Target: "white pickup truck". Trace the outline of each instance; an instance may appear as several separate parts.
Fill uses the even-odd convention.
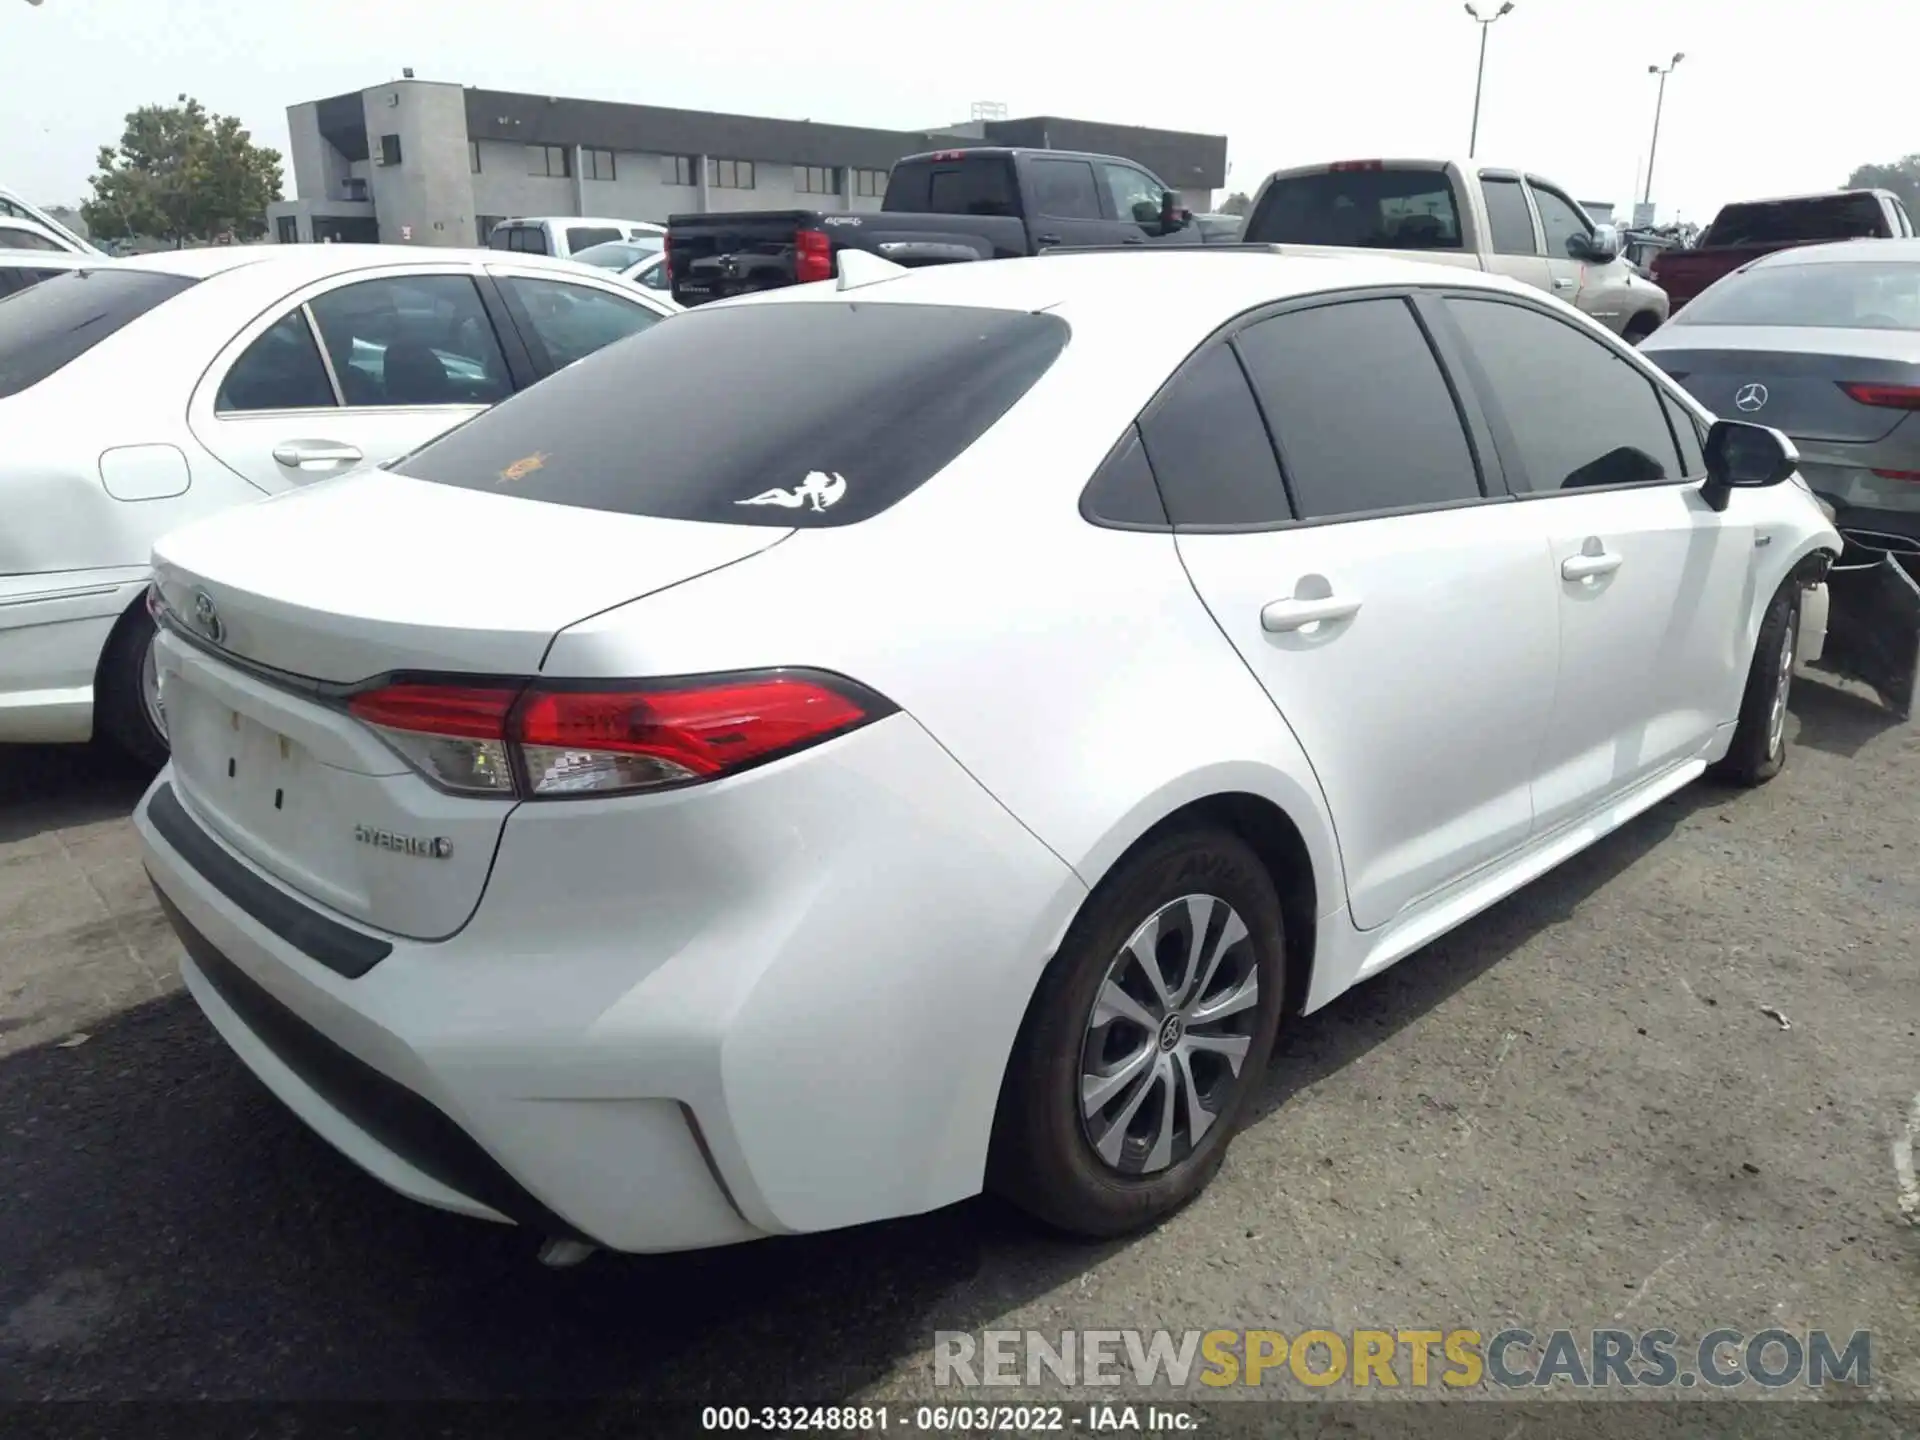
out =
[[[1561,186],[1527,172],[1438,159],[1386,159],[1338,162],[1276,171],[1260,186],[1240,237],[1242,243],[1286,246],[1289,250],[1373,249],[1435,263],[1458,265],[1511,276],[1567,301],[1636,345],[1668,318],[1668,297],[1622,257],[1619,235],[1611,225],[1597,225]]]

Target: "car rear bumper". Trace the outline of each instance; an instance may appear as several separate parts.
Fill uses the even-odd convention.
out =
[[[431,1205],[634,1252],[695,1248],[925,1211],[979,1190],[1000,1078],[1034,982],[1085,888],[908,717],[898,715],[808,753],[678,796],[521,807],[507,823],[486,895],[469,926],[444,942],[381,936],[321,912],[200,826],[164,771],[135,813],[149,871],[188,954],[182,969],[193,996],[235,1052],[310,1127],[391,1188]],[[388,947],[354,978],[316,954],[337,931]],[[632,818],[683,807],[662,848]],[[694,818],[693,802],[733,827],[722,833]]]
[[[0,743],[81,743],[91,738],[95,677],[103,649],[119,618],[138,598],[148,581],[146,570],[123,568],[0,577]]]

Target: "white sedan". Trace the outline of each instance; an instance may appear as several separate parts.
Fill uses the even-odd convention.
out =
[[[645,328],[677,308],[635,288],[564,262],[536,257],[410,247],[269,245],[201,249],[80,265],[10,295],[0,286],[0,488],[0,742],[79,742],[99,733],[156,766],[167,752],[151,657],[152,626],[142,603],[152,542],[178,524],[357,466],[388,461],[603,345]]]
[[[911,270],[861,256],[851,278],[705,306],[579,364],[396,463],[185,528],[156,549],[157,646],[175,755],[135,811],[146,862],[184,945],[187,988],[238,1055],[297,1115],[375,1177],[430,1205],[536,1227],[564,1260],[587,1244],[641,1251],[707,1246],[922,1212],[992,1187],[1069,1232],[1112,1236],[1168,1214],[1212,1177],[1287,1017],[1322,1006],[1709,771],[1751,785],[1780,769],[1795,659],[1819,644],[1823,570],[1841,546],[1776,431],[1713,420],[1626,345],[1565,305],[1515,282],[1378,257],[1307,258],[1198,246]]]
[[[661,243],[639,243],[623,241],[609,241],[578,251],[571,256],[575,261],[609,271],[654,293],[664,301],[671,303],[671,283],[666,264],[666,255]]]

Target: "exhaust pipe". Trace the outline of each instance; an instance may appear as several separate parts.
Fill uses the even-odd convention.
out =
[[[541,1245],[537,1257],[540,1263],[549,1268],[562,1269],[576,1266],[596,1253],[597,1247],[579,1240],[551,1237]]]

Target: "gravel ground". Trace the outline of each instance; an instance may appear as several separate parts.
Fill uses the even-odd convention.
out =
[[[931,1359],[936,1330],[1164,1327],[1182,1330],[1671,1328],[1687,1346],[1712,1328],[1872,1331],[1872,1396],[1920,1403],[1920,1231],[1902,1212],[1894,1151],[1920,1092],[1920,807],[1920,727],[1895,728],[1865,700],[1816,681],[1796,689],[1796,751],[1780,780],[1751,794],[1694,786],[1508,901],[1284,1034],[1256,1114],[1209,1193],[1146,1237],[1095,1247],[1057,1242],[984,1199],[908,1221],[705,1254],[595,1260],[567,1272],[534,1265],[532,1236],[415,1207],[364,1177],[285,1113],[224,1049],[179,988],[174,943],[146,889],[127,816],[143,779],[88,751],[0,753],[0,1399],[553,1397],[776,1402],[1013,1398],[1047,1392],[936,1390]],[[1307,1389],[1282,1373],[1262,1393],[1284,1398],[1353,1396]]]

